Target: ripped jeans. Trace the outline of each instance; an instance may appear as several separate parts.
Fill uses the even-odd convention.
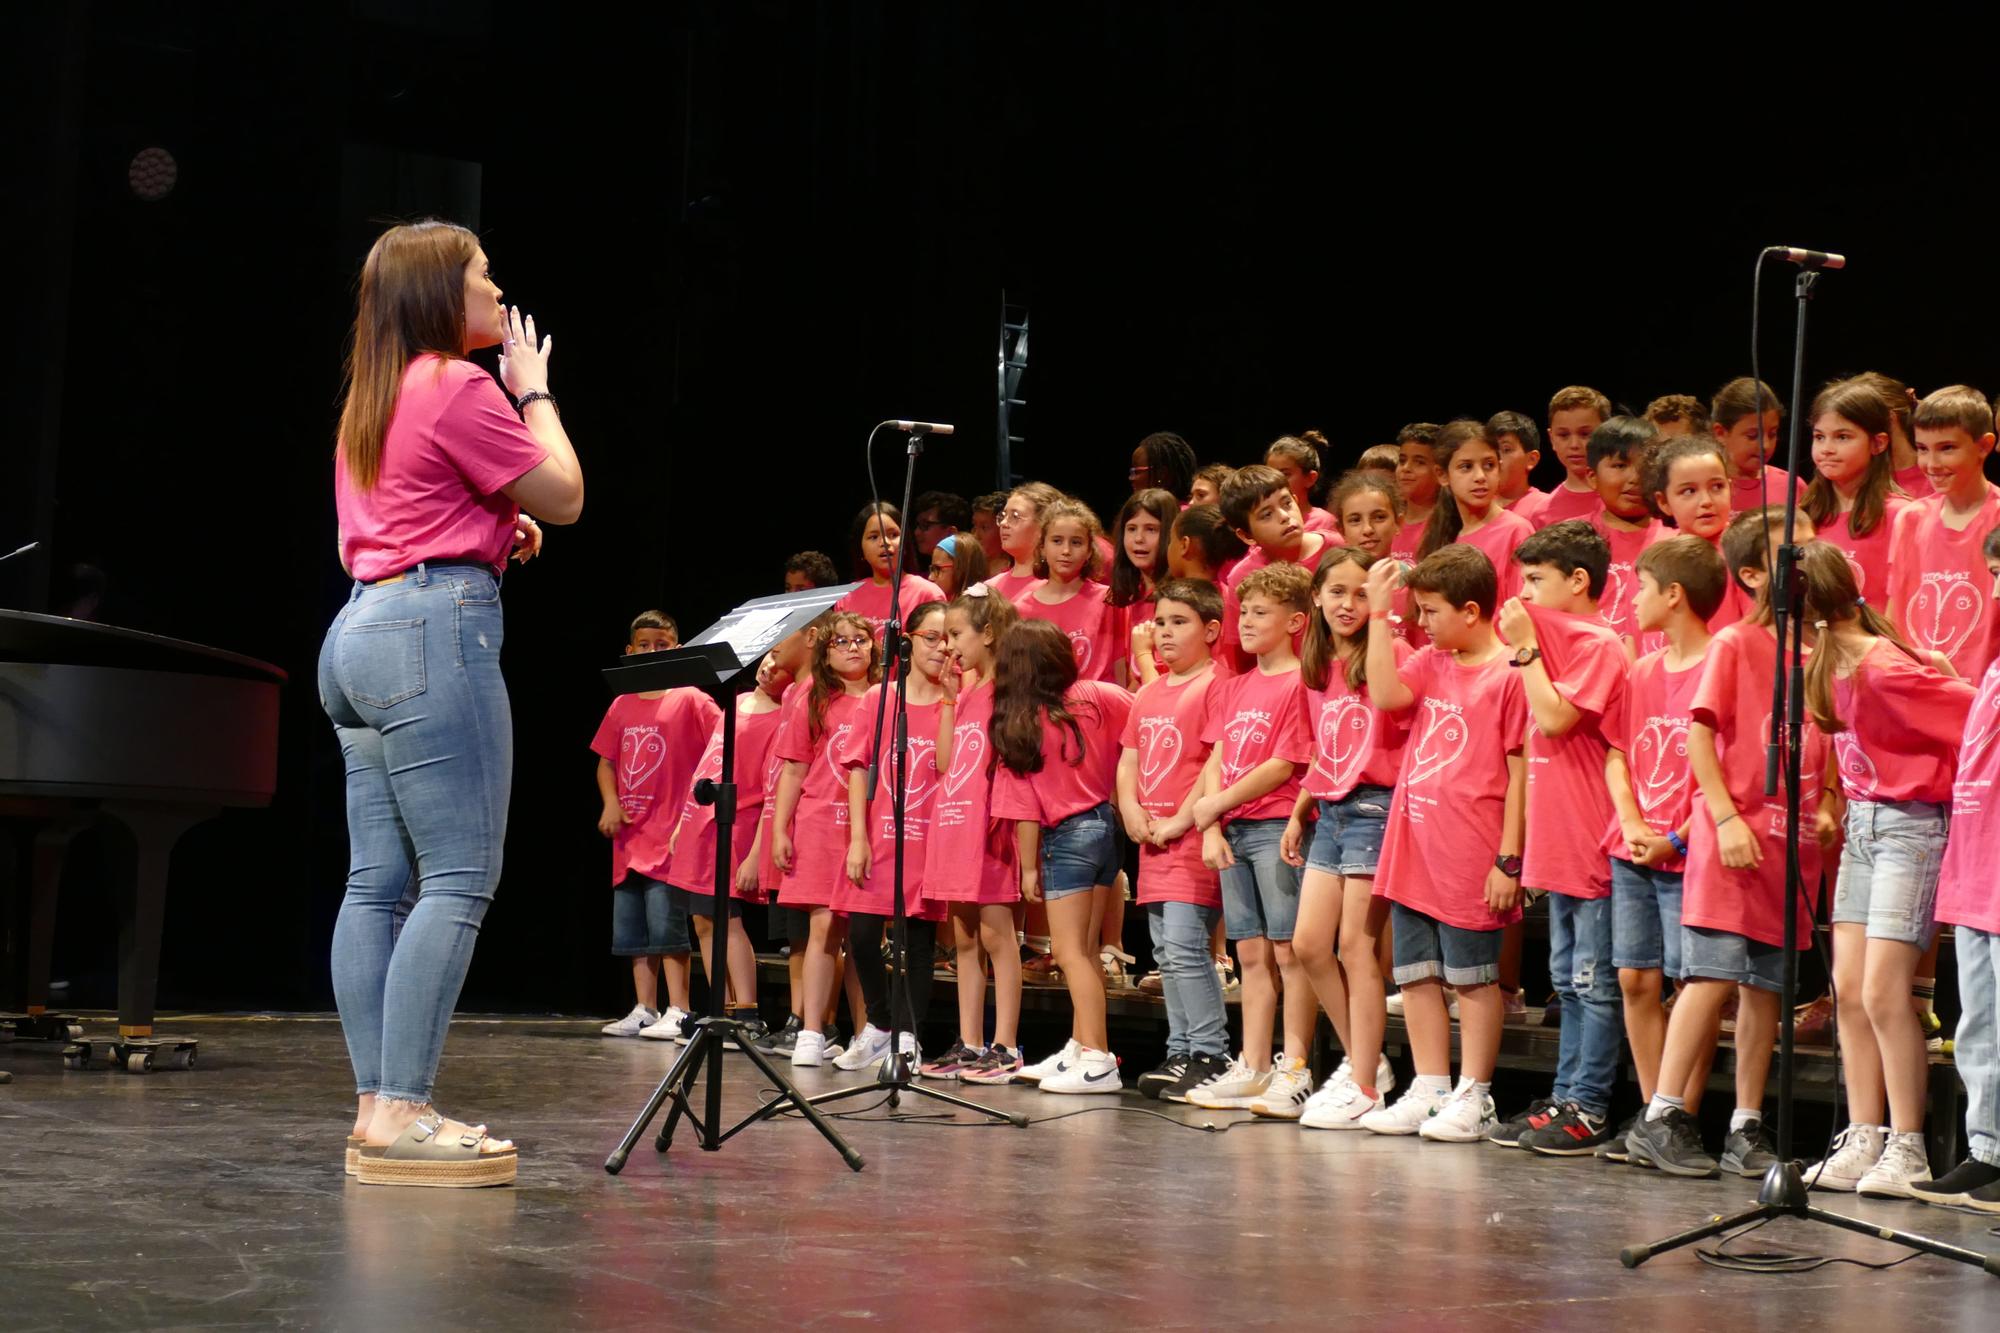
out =
[[[1550,913],[1550,970],[1561,1011],[1558,1059],[1553,1094],[1558,1102],[1573,1101],[1596,1117],[1607,1114],[1616,1079],[1623,1032],[1620,989],[1613,955],[1613,898],[1584,899],[1553,892],[1548,897]]]

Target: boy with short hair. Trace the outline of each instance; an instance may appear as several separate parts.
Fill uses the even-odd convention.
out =
[[[1499,496],[1502,506],[1511,509],[1521,500],[1533,493],[1530,483],[1531,475],[1541,456],[1541,433],[1533,419],[1524,413],[1504,411],[1494,415],[1487,423],[1487,432],[1500,456]]]
[[[1731,505],[1733,512],[1768,505],[1784,506],[1787,471],[1767,464],[1777,444],[1783,416],[1782,404],[1767,384],[1744,376],[1729,381],[1716,392],[1711,404],[1709,429],[1728,454],[1732,476]],[[1795,490],[1802,505],[1806,482],[1801,477]]]
[[[1516,549],[1524,595],[1507,601],[1499,618],[1499,632],[1511,645],[1533,723],[1526,740],[1528,839],[1522,883],[1548,893],[1551,979],[1561,1007],[1557,1070],[1551,1094],[1492,1131],[1489,1142],[1551,1156],[1591,1155],[1609,1136],[1608,1114],[1620,1049],[1619,991],[1614,977],[1610,870],[1601,837],[1614,812],[1604,778],[1609,745],[1605,725],[1621,704],[1628,661],[1621,641],[1597,613],[1611,554],[1607,541],[1585,521],[1567,520],[1543,529]]]
[[[1375,890],[1392,903],[1394,979],[1401,988],[1417,1076],[1396,1104],[1362,1117],[1366,1130],[1452,1142],[1477,1142],[1495,1126],[1490,1088],[1505,1017],[1498,982],[1502,930],[1520,919],[1520,878],[1526,783],[1522,741],[1529,717],[1524,686],[1492,624],[1498,591],[1494,567],[1476,547],[1453,543],[1423,560],[1403,579],[1429,643],[1398,667],[1390,618],[1400,573],[1394,561],[1377,561],[1366,580],[1370,606],[1367,679],[1372,704],[1388,712],[1416,710],[1386,828]],[[1457,991],[1461,1014],[1462,1076],[1454,1089],[1450,1079],[1450,1023],[1442,988]]]
[[[1201,742],[1219,684],[1211,654],[1219,638],[1223,599],[1210,582],[1173,578],[1158,586],[1154,608],[1154,648],[1167,670],[1137,693],[1124,731],[1116,785],[1121,821],[1140,853],[1136,898],[1147,918],[1169,1020],[1165,1061],[1136,1082],[1142,1095],[1178,1100],[1228,1066],[1229,1040],[1221,983],[1210,958],[1209,939],[1223,911],[1218,873],[1202,862],[1202,835],[1195,830],[1192,806],[1201,794],[1209,747]]]
[[[1587,449],[1591,477],[1602,506],[1589,523],[1607,541],[1610,558],[1599,608],[1604,619],[1625,644],[1629,657],[1636,657],[1639,634],[1634,611],[1637,556],[1664,532],[1647,507],[1642,478],[1644,454],[1658,438],[1657,427],[1645,419],[1617,415],[1592,432]]]
[[[1654,424],[1661,439],[1683,436],[1708,434],[1709,419],[1707,407],[1695,396],[1682,394],[1671,394],[1658,397],[1648,403],[1644,413],[1645,419]]]
[[[1402,427],[1397,436],[1398,461],[1395,480],[1405,502],[1403,524],[1392,545],[1392,554],[1414,560],[1430,516],[1438,501],[1442,474],[1437,466],[1435,446],[1443,426],[1430,422],[1413,422]]]
[[[785,564],[785,592],[793,592],[837,585],[841,581],[830,557],[819,551],[807,550],[793,554]]]
[[[1012,568],[1012,560],[1002,548],[998,526],[998,517],[1005,509],[1009,493],[1003,490],[979,496],[971,502],[971,529],[987,560],[989,572],[996,575]]]
[[[1919,651],[1943,652],[1963,680],[1979,681],[2000,648],[2000,616],[1995,613],[1981,552],[1984,535],[2000,522],[2000,488],[1985,480],[1984,463],[1995,447],[1994,413],[1987,399],[1977,389],[1957,384],[1933,392],[1920,402],[1911,422],[1919,462],[1936,493],[1909,506],[1899,515],[1893,537],[1888,615]]]
[[[1547,440],[1566,471],[1563,480],[1550,490],[1525,497],[1512,510],[1539,527],[1574,518],[1590,519],[1601,506],[1590,472],[1587,444],[1592,433],[1611,416],[1611,403],[1605,395],[1587,386],[1571,385],[1560,390],[1549,400]]]
[[[912,534],[918,554],[922,557],[922,568],[928,568],[931,555],[939,542],[970,527],[972,522],[971,507],[963,497],[951,492],[933,491],[918,495],[911,503]]]
[[[1242,1056],[1186,1092],[1190,1104],[1217,1109],[1245,1107],[1296,1119],[1312,1089],[1307,1062],[1318,1011],[1310,980],[1291,949],[1300,892],[1301,869],[1283,860],[1282,835],[1314,751],[1307,723],[1307,695],[1294,645],[1311,611],[1310,576],[1298,565],[1283,562],[1253,573],[1240,586],[1240,642],[1255,666],[1210,686],[1212,701],[1201,740],[1212,747],[1191,813],[1203,836],[1203,863],[1219,872],[1227,936],[1237,943],[1242,975]],[[1274,1063],[1272,1050],[1280,974],[1284,980],[1284,1054]]]
[[[1250,549],[1223,577],[1224,615],[1222,640],[1228,664],[1236,675],[1251,669],[1253,653],[1237,641],[1241,617],[1240,586],[1249,575],[1283,562],[1299,566],[1310,576],[1325,551],[1336,544],[1325,535],[1307,529],[1285,475],[1266,465],[1255,464],[1234,471],[1223,487],[1220,509],[1226,523]],[[1291,644],[1294,654],[1303,638],[1303,621]]]
[[[1393,483],[1400,464],[1401,454],[1398,445],[1385,443],[1370,446],[1362,452],[1355,465],[1356,471],[1375,471],[1386,474],[1388,479]]]
[[[687,1015],[691,944],[685,903],[665,881],[673,838],[694,771],[722,710],[700,689],[679,688],[616,696],[590,744],[597,757],[596,784],[603,803],[597,829],[612,842],[613,954],[630,960],[636,1004],[628,1015],[600,1029],[607,1036],[641,1036],[656,1028],[671,1027],[652,1035],[674,1037]],[[672,619],[659,611],[646,611],[632,621],[625,655],[663,650],[678,642]],[[670,1002],[664,1013],[658,1008],[658,975],[665,966]]]

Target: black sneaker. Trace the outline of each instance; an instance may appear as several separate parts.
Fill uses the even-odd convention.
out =
[[[1574,1102],[1564,1104],[1554,1116],[1538,1128],[1531,1129],[1520,1137],[1517,1146],[1537,1154],[1547,1156],[1590,1156],[1612,1137],[1607,1116],[1589,1114]]]
[[[1227,1069],[1229,1065],[1229,1057],[1201,1054],[1190,1055],[1185,1070],[1180,1079],[1172,1085],[1161,1090],[1158,1095],[1158,1100],[1186,1103],[1190,1092],[1205,1081]]]
[[[724,1049],[728,1051],[739,1051],[741,1047],[740,1043],[746,1041],[754,1046],[760,1041],[769,1037],[770,1031],[767,1023],[760,1017],[753,1016],[739,1021],[738,1034],[725,1040]]]
[[[1627,1163],[1631,1160],[1626,1141],[1628,1134],[1637,1123],[1642,1111],[1621,1123],[1607,1140],[1598,1146],[1594,1155],[1597,1160],[1615,1163]]]
[[[1909,1183],[1908,1189],[1913,1197],[1923,1202],[1944,1206],[1968,1204],[1971,1193],[2000,1183],[2000,1168],[1969,1157],[1947,1173],[1930,1181]]]
[[[1964,1205],[1983,1213],[2000,1214],[2000,1180],[1967,1191],[1963,1201]]]
[[[1177,1085],[1187,1070],[1191,1057],[1185,1054],[1169,1055],[1159,1067],[1139,1076],[1135,1087],[1144,1096],[1157,1100],[1164,1090]]]
[[[1523,1136],[1548,1124],[1554,1117],[1559,1107],[1553,1098],[1545,1097],[1537,1099],[1521,1112],[1509,1119],[1501,1122],[1488,1134],[1487,1141],[1492,1145],[1507,1148],[1518,1147]]]
[[[798,1033],[803,1029],[800,1015],[789,1015],[781,1028],[768,1031],[762,1038],[752,1042],[758,1051],[768,1055],[778,1055],[789,1058],[796,1043]]]
[[[1633,1163],[1654,1167],[1669,1174],[1693,1178],[1712,1178],[1719,1174],[1717,1161],[1707,1154],[1702,1144],[1697,1123],[1684,1110],[1670,1109],[1659,1119],[1648,1119],[1643,1116],[1628,1135],[1627,1144]]]
[[[1726,1138],[1720,1164],[1721,1170],[1752,1178],[1762,1178],[1777,1161],[1774,1138],[1762,1118],[1750,1120],[1743,1129],[1731,1131]]]

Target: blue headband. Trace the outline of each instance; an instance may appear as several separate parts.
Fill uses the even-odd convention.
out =
[[[952,534],[942,539],[937,543],[934,549],[943,551],[946,555],[956,560],[957,556],[956,544],[959,534]]]

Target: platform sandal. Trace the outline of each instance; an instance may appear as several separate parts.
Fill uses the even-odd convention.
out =
[[[446,1120],[432,1111],[413,1121],[395,1142],[385,1147],[364,1146],[360,1149],[356,1175],[361,1184],[450,1188],[472,1188],[512,1184],[516,1178],[517,1153],[513,1145],[487,1150],[490,1140],[483,1127]]]

